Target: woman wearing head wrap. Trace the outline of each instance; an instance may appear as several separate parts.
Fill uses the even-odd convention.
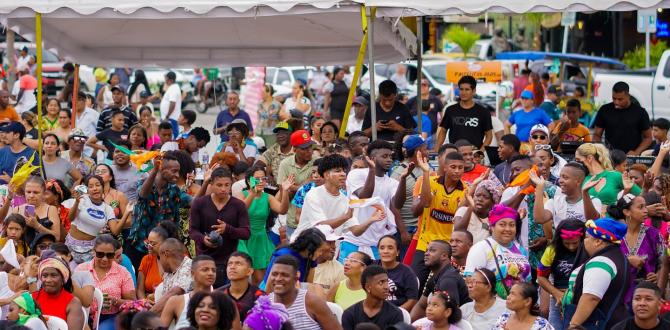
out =
[[[627,232],[621,242],[621,250],[627,258],[631,267],[629,267],[628,289],[624,298],[624,303],[628,306],[630,306],[635,288],[635,283],[639,280],[645,280],[653,282],[657,281],[657,271],[660,271],[665,253],[665,241],[658,229],[644,224],[647,217],[647,205],[643,196],[636,196],[630,193],[626,194],[620,193],[620,197],[616,204],[608,207],[608,214],[627,225]]]
[[[584,264],[576,268],[570,276],[567,290],[563,298],[564,325],[566,329],[571,325],[581,325],[589,329],[610,329],[614,325],[626,318],[628,314],[623,303],[624,295],[627,289],[628,261],[619,247],[626,234],[627,228],[626,224],[610,218],[602,218],[594,221],[590,220],[586,222],[586,234],[583,244],[589,258]]]
[[[16,322],[16,324],[21,325],[34,330],[47,330],[46,324],[39,306],[38,306],[29,293],[25,292],[14,298],[10,305],[9,312],[7,316],[8,320]]]
[[[245,319],[243,325],[243,329],[248,330],[289,330],[294,329],[289,321],[289,315],[284,305],[271,302],[268,296],[261,296],[256,301],[254,306]]]
[[[473,242],[479,242],[490,236],[488,217],[489,213],[494,205],[499,203],[501,194],[500,185],[491,180],[484,180],[478,183],[476,179],[464,200],[464,205],[460,206],[456,212],[454,218],[454,231],[466,230],[473,234]]]
[[[85,322],[81,303],[78,298],[72,295],[72,282],[70,277],[71,273],[66,262],[57,256],[52,258],[48,258],[40,262],[38,269],[39,278],[42,284],[40,289],[32,293],[32,297],[42,307],[42,311],[45,315],[56,316],[66,321],[69,329],[81,329]]]
[[[501,298],[505,299],[510,289],[515,283],[530,281],[531,277],[531,268],[528,259],[528,253],[517,240],[521,221],[516,210],[502,204],[497,204],[491,209],[488,220],[492,236],[478,242],[472,246],[468,255],[464,273],[466,277],[472,276],[476,269],[481,268],[489,269],[496,274],[496,291]]]

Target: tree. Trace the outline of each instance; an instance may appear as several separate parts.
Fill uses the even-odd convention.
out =
[[[639,69],[645,68],[645,58],[646,52],[645,47],[645,45],[637,46],[634,50],[627,51],[624,55],[622,62],[634,70]],[[668,49],[668,45],[666,41],[658,41],[657,43],[651,44],[650,49],[650,66],[653,67],[657,66],[659,63],[662,55],[664,51]]]
[[[446,32],[445,36],[448,41],[453,43],[459,46],[463,53],[464,58],[467,58],[469,52],[475,44],[480,38],[479,34],[471,31],[459,25],[451,25]]]

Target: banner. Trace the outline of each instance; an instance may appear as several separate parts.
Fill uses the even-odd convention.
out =
[[[456,62],[446,62],[446,78],[449,83],[457,83],[460,78],[467,75],[473,76],[477,81],[492,82],[498,82],[502,81],[502,63],[498,61],[468,62],[466,61],[460,61]]]

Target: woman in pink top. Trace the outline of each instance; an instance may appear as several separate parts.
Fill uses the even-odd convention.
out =
[[[146,149],[149,151],[154,144],[160,143],[160,139],[158,135],[158,124],[155,119],[152,109],[146,106],[142,106],[139,111],[140,118],[139,123],[145,129],[147,134],[147,138]]]
[[[119,307],[126,301],[131,301],[136,299],[136,293],[133,281],[129,272],[115,261],[117,253],[121,253],[121,244],[110,235],[104,234],[99,236],[95,239],[94,248],[94,258],[91,262],[87,262],[79,265],[76,270],[90,272],[94,279],[96,288],[100,289],[103,293],[104,300],[98,330],[110,330],[115,329],[115,318],[119,311]],[[92,312],[97,310],[97,307],[91,307]]]

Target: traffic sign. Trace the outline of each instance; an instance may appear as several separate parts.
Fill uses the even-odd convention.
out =
[[[643,10],[637,10],[637,31],[640,33],[645,33],[647,32],[652,33],[656,33],[656,27],[657,13],[656,9],[647,9]]]
[[[561,22],[561,26],[574,26],[576,23],[576,12],[563,12]]]

